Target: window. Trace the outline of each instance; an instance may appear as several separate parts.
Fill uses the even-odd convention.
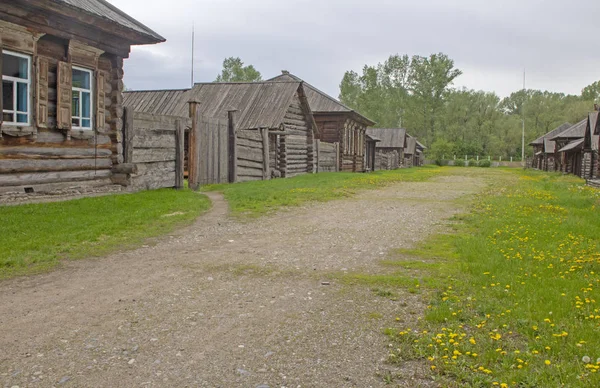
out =
[[[3,120],[4,124],[30,126],[31,106],[30,100],[31,60],[29,56],[6,51],[2,51],[2,84]]]
[[[92,128],[92,78],[92,71],[85,69],[74,67],[73,66],[72,71],[72,125],[73,129],[91,130]]]

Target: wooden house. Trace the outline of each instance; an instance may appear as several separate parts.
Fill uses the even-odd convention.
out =
[[[365,137],[366,142],[365,161],[365,165],[366,171],[370,172],[376,170],[376,147],[377,143],[381,141],[381,140],[367,133]]]
[[[533,147],[533,154],[534,154],[531,165],[532,168],[545,171],[555,171],[556,165],[555,161],[557,154],[556,145],[554,141],[550,140],[554,137],[559,135],[573,126],[571,123],[565,123],[528,144]]]
[[[237,181],[261,180],[273,177],[292,177],[297,175],[315,172],[315,139],[318,134],[318,129],[308,103],[303,82],[288,82],[224,83],[198,83],[190,90],[133,91],[124,93],[124,105],[138,112],[159,115],[189,117],[189,102],[194,100],[198,103],[201,116],[209,118],[227,119],[230,111],[235,111],[235,125],[237,133],[236,149],[237,153]],[[261,131],[268,131],[268,145],[263,144]],[[267,162],[269,169],[265,177],[264,166]],[[209,180],[200,182],[201,184],[216,183]]]
[[[586,129],[583,146],[583,153],[581,171],[581,177],[585,179],[596,179],[600,176],[599,171],[600,163],[599,163],[600,129],[600,112],[596,111],[589,114]]]
[[[417,140],[416,141],[416,152],[415,157],[416,155],[415,164],[413,165],[420,167],[424,165],[425,159],[425,150],[428,148]]]
[[[586,129],[588,122],[588,118],[585,119],[576,124],[559,134],[549,139],[555,142],[558,155],[558,171],[559,171],[580,176],[582,175],[583,147],[584,140]]]
[[[417,149],[417,143],[416,139],[408,134],[406,134],[406,146],[404,150],[404,156],[403,167],[410,168],[415,166],[416,157]]]
[[[331,143],[339,143],[339,171],[362,172],[368,170],[365,162],[366,146],[366,128],[375,124],[375,123],[354,110],[344,105],[336,99],[330,96],[304,81],[307,99],[319,129],[319,139],[324,142]],[[300,78],[285,71],[281,75],[268,81],[288,81],[303,82]]]
[[[98,190],[112,186],[112,168],[123,162],[122,149],[122,123],[123,60],[129,56],[131,46],[163,42],[164,38],[103,0],[2,0],[0,10],[0,38],[2,75],[0,111],[0,193],[47,192],[73,190]]]
[[[375,164],[375,170],[391,170],[399,168],[401,166],[404,159],[404,151],[407,145],[406,140],[406,130],[401,128],[369,128],[367,131],[367,135],[372,136],[380,140],[376,145]]]

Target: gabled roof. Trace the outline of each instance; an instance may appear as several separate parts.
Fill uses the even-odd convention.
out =
[[[416,151],[417,146],[417,142],[415,138],[407,134],[407,145],[404,151],[405,155],[414,155]]]
[[[283,82],[304,82],[307,98],[313,113],[348,113],[353,115],[357,120],[367,126],[375,125],[376,123],[343,104],[338,100],[331,96],[321,91],[315,87],[307,83],[298,77],[288,72],[284,72],[283,74],[268,80],[268,81]]]
[[[579,139],[569,143],[564,147],[557,152],[562,153],[579,149],[583,147],[584,139]]]
[[[595,151],[598,151],[600,139],[600,111],[594,111],[589,114],[588,119],[588,124],[586,128],[585,140],[584,147],[587,149],[591,149]]]
[[[417,140],[416,141],[416,147],[420,149],[422,151],[428,148],[425,146]]]
[[[215,118],[227,118],[229,110],[238,110],[236,119],[238,128],[243,129],[272,128],[279,128],[297,92],[306,108],[313,131],[318,131],[317,127],[305,97],[302,82],[257,82],[255,83],[197,83],[192,89],[184,90],[140,91],[124,92],[124,98],[123,105],[132,107],[136,111],[161,115],[189,117],[189,101],[198,101],[202,115]]]
[[[579,139],[584,138],[588,120],[587,116],[585,119],[574,125],[557,135],[549,139],[554,141],[559,140]]]
[[[529,144],[530,146],[543,145],[545,139],[551,139],[556,136],[560,135],[560,134],[568,129],[574,125],[570,123],[564,123],[558,127],[542,136],[535,140]]]
[[[381,141],[377,144],[377,148],[404,148],[406,144],[406,129],[400,128],[367,128],[367,134],[380,140]]]
[[[137,33],[146,39],[137,43],[141,44],[146,43],[157,43],[166,41],[163,37],[111,4],[104,0],[49,0],[52,2],[72,8],[74,8],[81,12],[100,18]]]

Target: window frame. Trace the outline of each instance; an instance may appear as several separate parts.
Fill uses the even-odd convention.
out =
[[[2,124],[4,125],[20,127],[27,127],[31,126],[32,116],[32,92],[31,88],[32,84],[32,58],[30,55],[2,49],[0,52],[3,56],[5,54],[19,58],[26,59],[27,61],[27,73],[28,79],[26,80],[20,78],[2,75],[2,82],[9,81],[13,83],[13,106],[14,110],[10,111],[6,109],[2,108],[2,116],[5,112],[14,114],[13,120],[16,120],[18,115],[27,114],[27,122],[7,121],[2,120]],[[25,83],[27,87],[27,113],[19,112],[17,108],[18,104],[17,98],[18,94],[18,88],[16,87],[18,83]]]
[[[71,83],[71,102],[73,92],[79,92],[79,116],[75,116],[71,115],[72,130],[90,131],[94,130],[94,70],[89,69],[77,66],[71,66],[71,73],[75,70],[84,72],[89,73],[90,77],[90,89],[79,88],[72,85]],[[84,127],[82,126],[84,118],[82,117],[83,111],[83,102],[82,93],[87,92],[90,94],[90,118],[89,116],[90,123],[90,127]],[[79,126],[73,125],[73,118],[79,119]],[[70,78],[73,79],[73,73]],[[89,118],[85,118],[86,121]]]

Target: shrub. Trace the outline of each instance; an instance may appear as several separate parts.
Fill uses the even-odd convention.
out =
[[[465,167],[466,165],[466,161],[465,161],[461,159],[458,159],[454,161],[454,166],[461,167]]]
[[[492,164],[490,160],[483,160],[479,162],[479,167],[483,167],[487,168],[491,167],[491,163]]]
[[[468,162],[468,166],[471,167],[476,167],[480,164],[479,163],[478,161],[474,159],[470,159]]]
[[[448,160],[440,159],[436,159],[435,162],[436,165],[439,166],[446,166],[450,163],[449,162]]]

